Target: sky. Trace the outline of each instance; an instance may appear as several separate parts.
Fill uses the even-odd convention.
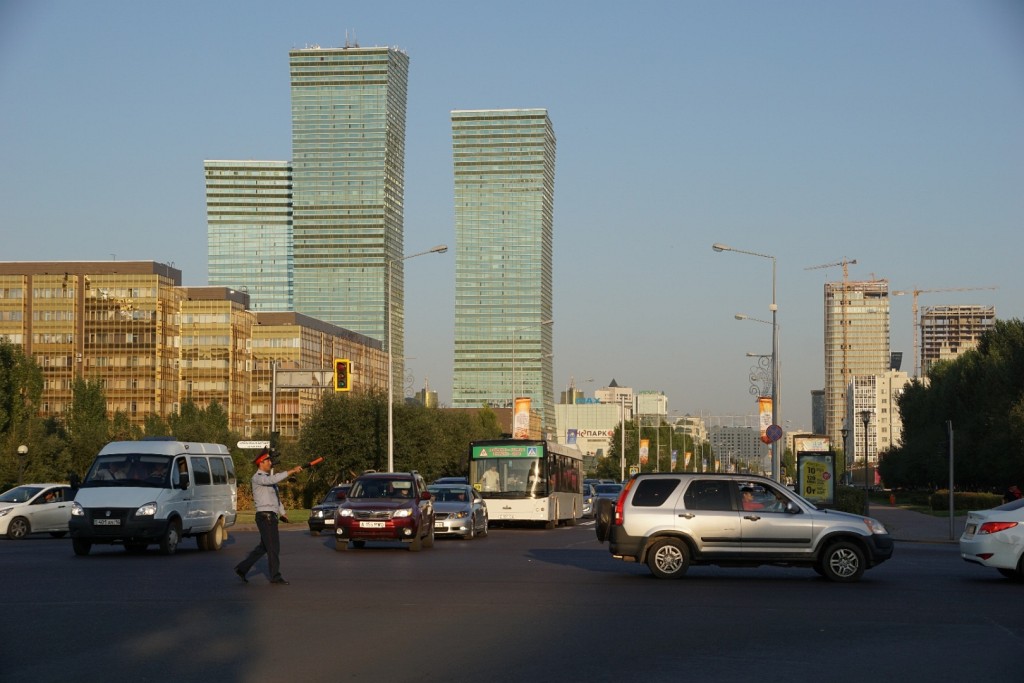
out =
[[[187,286],[208,283],[203,159],[291,159],[288,50],[310,46],[394,46],[410,55],[405,174],[405,254],[448,243],[452,251],[406,261],[406,367],[416,391],[426,384],[450,403],[454,329],[454,212],[450,112],[455,109],[546,107],[557,135],[554,279],[555,396],[572,383],[588,395],[610,383],[667,394],[670,413],[714,417],[756,414],[746,353],[771,353],[771,326],[733,316],[771,320],[771,260],[711,250],[714,242],[775,257],[779,331],[780,419],[788,429],[810,429],[810,391],[824,387],[823,284],[842,279],[842,267],[812,268],[848,260],[850,280],[887,278],[892,290],[990,288],[920,294],[919,305],[994,304],[998,319],[1024,318],[1024,4],[1015,0],[708,1],[478,1],[301,2],[182,0],[171,4],[100,0],[0,0],[0,261],[75,260],[152,260],[175,265]],[[891,298],[892,351],[903,351],[903,369],[913,372],[912,296]]]

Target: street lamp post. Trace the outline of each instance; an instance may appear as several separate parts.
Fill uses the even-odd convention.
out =
[[[730,251],[770,259],[772,263],[772,302],[770,306],[772,331],[772,425],[779,425],[779,393],[778,334],[776,292],[776,257],[771,255],[737,249],[716,242],[712,247],[715,252]],[[772,478],[778,482],[781,478],[779,448],[779,438],[772,442]]]
[[[871,410],[862,410],[859,414],[864,426],[864,491],[865,495],[864,506],[864,515],[869,516],[869,493],[868,470],[868,458],[869,454],[868,449],[868,430],[871,418]]]
[[[23,444],[18,446],[17,451],[19,463],[18,476],[18,483],[20,486],[23,482],[24,467],[28,452],[28,447]]]
[[[393,365],[392,342],[392,319],[393,315],[392,296],[393,285],[392,281],[393,275],[393,265],[397,262],[404,261],[415,257],[433,253],[445,253],[448,249],[447,245],[439,245],[427,250],[386,261],[386,279],[387,291],[386,295],[387,317],[387,383],[388,389],[387,412],[388,444],[388,472],[394,471],[394,444],[393,421]]]

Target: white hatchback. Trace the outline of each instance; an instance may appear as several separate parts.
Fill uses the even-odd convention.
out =
[[[69,485],[57,483],[22,484],[0,495],[0,535],[9,539],[20,540],[32,533],[50,533],[53,537],[60,538],[68,533],[72,502],[74,497],[74,491]]]
[[[964,530],[959,542],[961,556],[965,561],[997,569],[1005,577],[1024,582],[1024,499],[1018,499],[986,511],[969,511]]]

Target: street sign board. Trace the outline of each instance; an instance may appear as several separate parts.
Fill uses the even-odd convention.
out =
[[[270,440],[245,440],[237,442],[237,447],[241,449],[261,449],[270,447]]]
[[[765,434],[771,442],[778,441],[782,437],[783,433],[782,428],[778,425],[773,424],[766,428]]]
[[[322,369],[311,368],[307,369],[278,369],[276,373],[276,388],[317,388],[326,390],[333,388],[334,378],[334,368]]]

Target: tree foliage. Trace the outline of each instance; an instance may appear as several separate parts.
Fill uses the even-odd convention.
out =
[[[912,488],[935,488],[948,485],[948,421],[954,431],[955,485],[962,490],[1003,490],[1008,484],[1024,482],[1024,321],[996,321],[994,328],[983,335],[976,350],[966,352],[954,360],[937,364],[928,375],[928,384],[914,380],[896,401],[903,421],[902,445],[883,454],[879,467],[881,476],[888,486]]]

